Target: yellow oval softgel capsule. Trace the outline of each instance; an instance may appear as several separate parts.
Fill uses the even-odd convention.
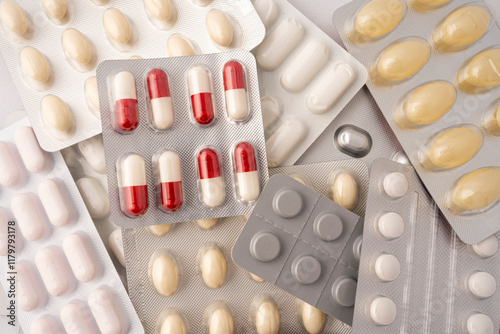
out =
[[[23,48],[20,55],[20,62],[23,73],[28,77],[28,79],[35,82],[30,82],[37,86],[34,88],[46,89],[51,83],[51,72],[52,70],[50,65],[47,61],[43,54],[36,49],[28,46]]]
[[[103,24],[106,32],[109,37],[116,42],[122,44],[127,43],[131,40],[132,36],[132,30],[127,19],[122,12],[117,9],[113,8],[108,8],[104,13],[103,20]]]
[[[449,208],[453,211],[459,213],[463,213],[468,212],[472,213],[481,211],[497,201],[500,197],[500,170],[497,168],[487,167],[489,168],[482,168],[469,173],[460,178],[451,191],[448,203]]]
[[[174,260],[168,255],[162,255],[154,260],[153,265],[151,272],[151,277],[154,285],[158,293],[164,296],[170,296],[174,294],[177,289],[179,281],[179,278],[177,266]]]
[[[188,40],[187,40],[183,37],[179,35],[173,35],[168,39],[167,43],[167,47],[168,53],[170,57],[186,56],[190,56],[195,55],[195,53],[192,46],[191,45]]]
[[[463,126],[446,130],[436,137],[427,148],[421,158],[421,162],[424,167],[430,170],[435,171],[452,168],[465,164],[475,156],[481,147],[482,143],[482,138],[479,129],[475,130],[470,127]]]
[[[326,322],[326,317],[325,313],[318,309],[304,302],[302,308],[301,313],[301,317],[304,327],[309,334],[318,334],[322,332],[325,326]]]
[[[63,19],[66,16],[67,12],[67,4],[66,0],[42,0],[42,5],[46,13],[52,18],[59,20]]]
[[[395,43],[384,50],[375,62],[370,65],[370,75],[373,82],[379,85],[388,86],[400,83],[408,79],[422,69],[425,65],[430,56],[430,46],[423,40],[417,39],[413,39]]]
[[[475,56],[469,61],[463,65],[459,71],[457,79],[460,89],[469,94],[479,94],[484,93],[500,85],[500,48],[494,48],[492,49],[484,50]]]
[[[489,133],[495,136],[500,136],[500,105],[497,105],[499,106],[490,109],[486,114],[484,120],[484,126]],[[500,102],[500,101],[496,101],[496,103]]]
[[[403,128],[414,128],[424,126],[436,121],[446,114],[452,107],[456,99],[456,89],[451,83],[444,81],[437,81],[424,84],[411,91],[404,99],[400,105],[396,108],[395,117],[396,122]]]
[[[352,29],[348,34],[350,39],[358,43],[365,43],[379,38],[390,32],[399,24],[403,17],[404,13],[404,4],[399,0],[372,0],[364,5],[357,13],[354,20]]]
[[[352,175],[348,173],[339,173],[335,178],[332,187],[332,198],[334,202],[347,209],[352,210],[355,206],[357,202],[358,196],[358,189],[356,181]]]
[[[441,7],[447,4],[453,0],[411,0],[411,2],[414,8],[421,11],[427,11],[436,9]]]
[[[0,2],[0,19],[5,27],[10,31],[15,34],[21,36],[28,32],[29,27],[29,23],[25,13],[23,9],[14,1],[8,0]]]
[[[486,33],[490,25],[490,13],[485,9],[479,6],[467,6],[459,8],[451,13],[440,23],[436,27],[433,32],[433,40],[436,47],[442,51],[447,52],[453,52],[462,50],[478,40]]]
[[[186,334],[187,332],[186,326],[182,317],[175,313],[171,313],[173,314],[168,315],[162,323],[160,330],[160,334]]]

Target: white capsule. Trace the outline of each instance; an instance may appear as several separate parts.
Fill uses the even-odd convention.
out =
[[[68,334],[98,334],[99,332],[97,329],[94,321],[90,311],[83,303],[76,301],[66,304],[61,310],[60,317],[65,329]]]
[[[73,283],[68,271],[67,266],[64,259],[59,251],[51,247],[47,247],[38,251],[35,257],[35,262],[41,277],[49,294],[53,296],[61,296],[67,293],[71,288]]]
[[[93,170],[101,174],[106,174],[106,166],[104,148],[103,140],[101,134],[96,136],[88,139],[78,143],[78,147],[82,155],[86,160],[89,164]]]
[[[265,96],[261,98],[261,105],[263,125],[265,130],[269,129],[271,125],[272,125],[277,121],[281,114],[281,104],[274,98],[270,96]]]
[[[279,10],[274,0],[256,0],[252,3],[255,8],[266,29],[270,27],[274,22],[278,18]]]
[[[297,119],[289,119],[282,124],[266,142],[268,167],[276,167],[282,163],[304,139],[307,133],[307,129],[304,123]]]
[[[328,61],[330,52],[327,45],[321,41],[313,40],[306,45],[289,64],[284,70],[281,76],[281,84],[288,92],[298,92],[305,88],[313,79],[326,63]]]
[[[126,266],[124,254],[122,235],[121,229],[117,228],[110,234],[108,240],[108,244],[110,248],[113,252],[115,256],[118,260],[121,265],[125,268]]]
[[[13,187],[19,184],[22,180],[22,172],[17,160],[8,144],[6,142],[0,141],[0,185],[7,187]]]
[[[55,320],[51,317],[47,316],[43,316],[43,317],[36,319],[31,325],[30,330],[30,334],[61,334],[61,330]]]
[[[190,96],[191,95],[202,93],[211,93],[211,87],[210,78],[207,71],[204,67],[200,66],[195,66],[189,70],[188,75],[188,83]]]
[[[175,152],[171,151],[164,151],[158,159],[159,174],[161,183],[168,182],[177,182],[181,181],[181,166],[179,156]]]
[[[100,219],[104,218],[108,216],[110,212],[110,206],[108,197],[106,192],[97,180],[90,178],[82,178],[75,182],[77,186],[91,217],[96,219]]]
[[[96,56],[94,51],[84,35],[77,30],[73,28],[68,28],[63,32],[62,37],[62,44],[64,53],[69,64],[76,70],[80,72],[86,72],[92,70],[95,65],[96,61]]]
[[[109,8],[104,12],[103,19],[103,23],[107,38],[111,45],[119,51],[125,52],[129,50],[132,46],[133,38],[133,31],[131,26],[126,16],[122,12],[115,8]]]
[[[339,63],[331,66],[313,87],[306,98],[306,104],[309,111],[315,114],[321,114],[327,111],[341,98],[352,82],[354,80],[355,74],[351,66],[346,63]]]
[[[6,215],[3,210],[0,209],[0,256],[7,256],[8,254],[9,236],[9,225],[8,223],[9,221]]]
[[[123,315],[118,301],[112,293],[106,288],[100,288],[93,291],[88,298],[88,304],[93,315],[102,334],[121,334],[126,333],[128,326],[127,320]]]
[[[158,130],[165,130],[172,126],[174,119],[174,112],[167,74],[162,70],[157,68],[150,71],[147,76],[147,81],[151,110],[150,116],[153,127]]]
[[[48,163],[48,158],[46,152],[40,147],[33,130],[31,127],[24,126],[17,129],[14,135],[14,140],[15,142],[24,164],[27,170],[33,173],[38,173],[44,170]]]
[[[127,99],[137,100],[136,85],[134,75],[127,71],[122,71],[118,73],[113,77],[113,83],[112,87],[113,91],[114,101],[117,101]]]
[[[18,304],[20,309],[26,312],[32,311],[39,307],[43,302],[43,295],[38,283],[37,283],[35,275],[32,269],[27,263],[23,262],[17,262],[16,265],[17,277],[18,299]]]
[[[295,19],[287,18],[280,23],[264,40],[256,52],[256,59],[259,66],[266,71],[272,71],[279,67],[286,58],[298,44],[302,39],[304,35],[304,30],[301,24],[297,21]]]
[[[28,46],[23,48],[20,54],[20,64],[23,76],[23,78],[28,85],[32,88],[39,91],[45,90],[51,87],[54,79],[53,70],[51,64],[43,54],[33,47]]]
[[[65,140],[72,135],[75,129],[74,120],[74,116],[65,103],[58,97],[54,95],[47,95],[42,99],[41,106],[41,112],[43,124],[47,132],[54,138],[58,140]]]
[[[46,229],[46,224],[36,202],[34,200],[32,196],[28,194],[21,193],[14,197],[11,202],[11,209],[16,219],[22,234],[26,240],[33,241],[39,240],[44,236]]]
[[[55,181],[51,179],[46,179],[40,183],[38,190],[38,194],[50,222],[55,226],[59,227],[64,226],[70,223],[72,217],[71,206],[68,201],[59,184]]]
[[[84,89],[88,108],[96,118],[100,119],[100,109],[98,91],[97,80],[96,76],[91,76],[93,77],[90,77],[86,80]]]
[[[147,181],[145,165],[144,160],[139,155],[135,154],[131,154],[124,159],[121,168],[121,186],[124,187],[142,186],[147,185]]]
[[[62,244],[63,250],[74,274],[77,279],[82,282],[91,282],[97,275],[97,271],[96,260],[89,246],[84,238],[80,234],[74,233],[65,237]]]

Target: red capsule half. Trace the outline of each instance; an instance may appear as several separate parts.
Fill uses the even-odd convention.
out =
[[[203,126],[211,124],[215,118],[212,95],[211,80],[208,70],[201,66],[195,66],[190,69],[188,73],[188,83],[194,120],[199,124]]]
[[[162,69],[152,69],[147,76],[147,82],[150,100],[151,109],[150,118],[154,128],[161,130],[164,130],[170,127],[174,121],[174,117],[173,106],[169,87],[168,76]]]
[[[133,131],[139,125],[139,118],[137,98],[136,87],[134,76],[129,71],[122,71],[115,75],[113,79],[113,91],[115,103],[115,118],[113,128],[120,133],[125,133]]]
[[[137,217],[142,215],[148,210],[148,196],[146,172],[144,160],[138,154],[131,154],[119,161],[120,182],[121,186],[120,191],[120,207],[122,212],[129,217]]]
[[[245,71],[242,65],[237,61],[230,61],[224,65],[223,73],[227,114],[233,121],[242,121],[246,119],[249,113],[247,89],[246,88],[246,82]]]
[[[174,151],[165,151],[159,156],[157,164],[158,172],[160,180],[161,204],[164,209],[169,212],[177,211],[183,205],[183,197],[181,173],[181,166],[179,157]]]

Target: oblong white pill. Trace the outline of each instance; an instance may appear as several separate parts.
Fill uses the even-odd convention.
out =
[[[15,142],[24,164],[27,170],[33,173],[38,173],[44,170],[48,163],[48,158],[46,153],[40,146],[32,128],[30,127],[24,126],[17,129],[14,135],[14,140]]]
[[[96,326],[90,311],[83,303],[76,301],[66,304],[61,310],[60,317],[67,334],[98,334],[99,332]]]
[[[104,218],[108,216],[110,212],[110,208],[109,199],[106,192],[98,181],[92,178],[82,178],[78,180],[77,179],[76,184],[87,208],[91,217],[96,219],[100,219]]]
[[[280,23],[264,40],[258,49],[256,55],[256,59],[259,66],[266,71],[272,71],[281,65],[281,64],[292,51],[295,47],[302,39],[304,35],[304,30],[301,24],[293,18],[287,18]]]
[[[55,181],[51,179],[46,179],[40,183],[38,190],[38,194],[50,222],[55,226],[59,227],[64,226],[70,223],[72,217],[71,206],[68,202],[66,196],[65,197],[59,184]]]
[[[125,333],[128,327],[126,319],[123,316],[119,306],[118,302],[112,293],[106,288],[100,288],[95,290],[89,295],[88,304],[93,315],[102,334],[121,334]]]
[[[47,247],[38,251],[35,257],[35,262],[47,290],[52,296],[61,296],[67,293],[71,287],[72,282],[64,259],[59,251],[51,247]]]
[[[266,142],[267,158],[269,168],[270,167],[275,167],[281,164],[292,152],[300,143],[303,140],[307,133],[307,128],[303,122],[297,119],[289,119],[282,124]]]
[[[296,92],[300,91],[306,87],[323,67],[329,59],[330,52],[326,44],[317,40],[313,40],[308,43],[287,66],[283,72],[281,78],[281,84],[288,92]]]
[[[85,159],[89,164],[93,170],[101,174],[106,174],[106,164],[105,157],[103,140],[101,135],[98,135],[78,143],[78,147],[81,153]]]
[[[0,185],[7,187],[13,187],[17,185],[21,181],[22,177],[21,170],[18,165],[17,160],[15,157],[8,144],[0,140]]]
[[[76,278],[82,282],[91,282],[97,275],[97,264],[96,266],[97,259],[93,256],[88,244],[84,237],[76,232],[65,237],[62,244],[62,247],[67,259]]]
[[[355,74],[350,65],[346,63],[338,63],[330,67],[315,85],[314,85],[306,98],[306,104],[309,111],[315,114],[322,114],[328,110],[341,98],[352,82],[354,80]]]
[[[11,208],[24,238],[30,241],[35,241],[40,239],[44,236],[46,229],[46,225],[38,206],[31,195],[22,192],[14,197],[11,202]]]
[[[30,330],[30,334],[61,334],[61,330],[56,322],[56,320],[51,317],[47,316],[43,316],[43,317],[36,319],[31,325]]]
[[[31,267],[25,262],[21,261],[21,262],[16,263],[17,277],[18,299],[17,298],[18,304],[20,309],[26,312],[32,311],[39,307],[43,301],[43,297],[42,292],[38,284],[37,284],[35,275]]]
[[[123,243],[122,235],[121,230],[120,228],[116,228],[109,236],[108,241],[109,246],[118,260],[121,265],[125,268],[126,266],[124,254]]]

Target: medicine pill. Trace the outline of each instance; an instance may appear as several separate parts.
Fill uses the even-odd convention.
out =
[[[243,121],[248,118],[249,112],[248,94],[246,87],[246,75],[244,67],[237,61],[233,60],[228,62],[224,65],[223,72],[225,96],[226,110],[229,118],[234,121],[239,122]]]
[[[234,30],[231,21],[227,15],[222,11],[217,9],[213,9],[208,12],[206,19],[206,25],[208,33],[213,41],[222,47],[228,47],[232,44],[234,37]]]
[[[100,111],[99,98],[97,84],[97,80],[96,76],[91,76],[93,77],[90,77],[86,80],[84,88],[87,105],[89,109],[96,118],[100,119]]]
[[[377,278],[384,282],[393,281],[399,277],[401,269],[400,263],[397,257],[391,254],[383,254],[378,256],[375,260],[373,264],[373,271]]]
[[[199,175],[198,183],[200,194],[200,199],[202,203],[208,207],[213,208],[220,206],[225,201],[225,183],[222,174],[222,170],[217,152],[211,148],[204,148],[197,154],[197,160]]]
[[[321,264],[314,256],[310,255],[300,255],[292,261],[291,269],[291,273],[295,280],[302,284],[312,284],[318,281],[321,276]]]
[[[96,61],[96,57],[95,53],[86,38],[82,33],[77,30],[73,28],[68,28],[63,32],[62,37],[62,44],[65,55],[67,60],[72,67],[76,70],[80,72],[86,72],[92,70],[95,65]]]
[[[153,284],[157,292],[164,296],[169,296],[173,295],[176,291],[178,287],[180,278],[180,274],[178,266],[178,262],[174,255],[168,251],[161,252],[157,255],[153,255],[152,261],[150,269],[150,273]]]
[[[272,71],[279,67],[292,51],[300,42],[304,35],[304,30],[301,24],[293,18],[286,18],[275,28],[271,31],[258,48],[256,54],[256,59],[259,66],[266,71]]]
[[[18,297],[17,299],[19,308],[26,312],[30,312],[42,306],[44,302],[44,298],[41,290],[34,273],[30,265],[24,261],[16,262],[17,279]]]
[[[20,154],[26,169],[32,173],[39,173],[43,171],[49,165],[47,153],[41,148],[39,144],[32,128],[30,127],[24,126],[17,129],[14,134],[14,140],[17,148]]]
[[[30,334],[58,334],[62,332],[62,330],[60,329],[58,324],[57,324],[55,319],[49,316],[44,316],[40,318],[39,318],[32,322],[32,324],[30,328]]]
[[[495,326],[491,318],[484,314],[479,313],[475,313],[467,318],[466,325],[466,334],[493,334]]]
[[[334,302],[339,305],[343,307],[353,307],[355,302],[355,294],[357,287],[357,281],[350,277],[346,276],[342,276],[337,279],[332,286],[331,291],[331,296]]]
[[[405,228],[405,224],[403,219],[398,213],[394,212],[387,212],[380,217],[377,222],[377,230],[386,238],[390,240],[398,238],[404,233]]]
[[[124,269],[126,265],[123,246],[122,233],[120,228],[118,228],[111,232],[108,239],[108,243],[110,248],[117,259]]]
[[[268,262],[272,261],[277,258],[281,251],[281,246],[280,239],[273,233],[269,231],[258,231],[252,238],[250,242],[249,249],[251,256],[261,262]]]
[[[385,192],[389,197],[394,198],[398,198],[403,197],[407,193],[409,185],[408,186],[408,181],[405,176],[405,175],[399,172],[394,172],[385,176],[383,182],[383,187]]]
[[[486,112],[483,118],[483,124],[486,130],[491,134],[495,136],[500,136],[500,105],[496,106],[490,106]],[[498,103],[498,101],[496,101],[492,104],[494,104]]]
[[[75,127],[75,122],[73,114],[62,100],[58,97],[54,95],[46,95],[41,102],[41,112],[43,124],[49,135],[58,140],[65,140],[74,133]]]
[[[109,199],[106,192],[98,181],[92,178],[82,178],[76,181],[77,186],[91,217],[95,219],[100,219],[104,218],[108,216],[110,212],[110,208]]]
[[[130,154],[120,159],[117,164],[120,192],[119,191],[120,201],[120,208],[123,213],[131,218],[143,215],[148,210],[148,196],[146,172],[146,167],[143,158],[136,154]]]
[[[9,0],[5,0],[0,3],[0,20],[4,28],[10,33],[15,35],[11,37],[7,36],[16,42],[22,42],[27,39],[31,38],[30,33],[30,23],[23,9],[14,1]]]
[[[196,123],[202,126],[207,126],[211,124],[215,118],[213,97],[212,96],[212,85],[211,74],[209,70],[202,66],[193,66],[188,73],[188,79],[189,93],[191,97],[191,104],[194,120]]]
[[[500,85],[500,73],[497,68],[500,68],[500,48],[490,48],[479,53],[463,65],[459,71],[457,76],[458,84],[461,90],[468,94],[481,94],[489,91]]]
[[[378,325],[385,326],[390,325],[395,320],[397,313],[396,305],[391,299],[384,297],[378,297],[373,300],[369,306],[368,313],[369,317]]]
[[[158,206],[168,212],[173,212],[179,210],[183,203],[182,177],[181,176],[181,163],[178,155],[172,151],[165,151],[158,156],[157,166],[159,177],[159,187],[161,203],[158,203]]]
[[[97,328],[94,320],[89,309],[84,304],[79,301],[75,301],[67,304],[62,308],[60,313],[60,317],[65,329],[68,334],[78,334],[82,333],[89,334],[98,334],[99,332]]]
[[[43,8],[48,17],[55,23],[60,25],[66,22],[65,18],[68,14],[68,8],[66,0],[41,0]]]
[[[212,289],[216,289],[220,288],[223,284],[227,276],[228,265],[224,254],[221,248],[216,244],[209,244],[200,250],[199,255],[199,262],[202,279],[206,286]]]
[[[320,334],[325,327],[326,321],[326,317],[325,313],[318,309],[302,301],[301,314],[301,320],[304,327],[306,331],[310,334]]]
[[[35,257],[35,262],[41,277],[49,294],[53,296],[61,296],[66,294],[71,288],[73,284],[72,277],[70,277],[66,262],[59,251],[52,247],[47,247],[38,251]]]
[[[467,281],[467,286],[470,292],[476,297],[482,299],[488,298],[494,295],[496,291],[496,282],[494,277],[490,274],[486,272],[476,272],[469,277]]]
[[[123,317],[119,302],[110,290],[106,288],[100,288],[93,291],[88,298],[88,304],[101,333],[104,334],[121,334],[126,332],[128,327],[127,320]]]
[[[244,203],[252,203],[260,196],[260,188],[259,173],[257,167],[256,153],[254,147],[249,142],[242,142],[237,144],[234,150],[234,162],[236,178],[236,189],[237,195]]]
[[[498,251],[499,245],[497,237],[493,235],[476,244],[471,246],[473,251],[479,256],[483,258],[487,258],[492,256],[496,254]]]
[[[20,65],[25,82],[32,88],[39,91],[46,90],[52,86],[54,77],[52,67],[50,63],[47,59],[41,52],[34,48],[26,45],[21,51],[20,56]]]
[[[77,233],[73,233],[65,237],[62,244],[62,247],[67,259],[76,278],[81,282],[91,282],[97,275],[97,270],[96,259],[92,253],[91,249],[83,236]]]
[[[189,56],[195,55],[195,52],[190,42],[185,38],[178,34],[173,34],[175,35],[170,36],[167,42],[167,47],[168,53],[170,57]]]
[[[133,131],[138,126],[139,122],[138,104],[137,99],[136,84],[134,76],[129,71],[121,71],[112,78],[112,94],[114,102],[114,119],[112,123],[113,127],[117,132],[125,134]]]
[[[186,334],[187,332],[186,324],[182,317],[178,314],[177,313],[173,313],[166,316],[161,325],[159,334]]]
[[[0,184],[5,187],[13,187],[19,184],[22,180],[22,173],[20,167],[17,162],[17,159],[14,155],[9,146],[6,142],[0,141]]]
[[[255,311],[254,319],[256,332],[259,334],[277,334],[280,329],[280,313],[278,309],[274,300],[268,299],[264,299],[257,307]]]
[[[305,137],[307,133],[307,128],[301,120],[297,119],[288,119],[276,130],[266,142],[266,149],[267,153],[268,167],[276,167],[280,165],[293,151],[302,141]]]
[[[342,172],[335,176],[332,187],[332,198],[334,202],[349,210],[351,210],[356,206],[358,197],[358,187],[356,181],[352,175],[348,173]]]
[[[96,172],[102,174],[106,174],[106,164],[105,157],[103,140],[101,135],[95,136],[80,142],[78,145],[79,150],[92,169]]]
[[[172,126],[174,119],[174,113],[167,74],[162,69],[152,69],[147,76],[147,83],[151,109],[149,115],[153,128],[159,130],[165,130]]]
[[[132,37],[133,33],[132,28],[126,16],[119,10],[115,8],[109,8],[104,12],[103,19],[103,23],[107,38],[111,45],[120,51],[124,52],[129,50],[131,46],[127,44],[132,43]]]
[[[159,29],[165,30],[171,28],[176,22],[177,17],[176,13],[176,9],[170,0],[144,0],[144,4],[146,11],[148,17],[153,25]]]
[[[274,0],[256,0],[252,3],[256,10],[266,29],[268,29],[276,20],[279,14],[279,8]]]
[[[157,236],[162,236],[169,232],[171,229],[173,224],[161,224],[159,225],[153,225],[148,227],[151,232]]]
[[[18,225],[23,236],[26,240],[31,241],[40,240],[44,235],[47,229],[45,220],[44,219],[37,204],[31,195],[24,193],[19,193],[11,201],[11,208]]]
[[[263,125],[265,130],[269,129],[278,119],[281,115],[282,111],[281,104],[274,98],[270,96],[265,96],[261,98],[261,105]]]
[[[334,143],[338,150],[342,152],[355,158],[360,158],[365,156],[371,151],[372,145],[372,138],[368,132],[358,127],[351,124],[346,124],[341,126],[335,131],[334,138]]]
[[[197,225],[203,229],[208,230],[212,228],[217,224],[218,220],[218,218],[209,218],[211,219],[206,219],[196,220]]]
[[[50,222],[57,227],[61,227],[69,224],[72,218],[72,207],[70,203],[69,204],[66,196],[58,182],[52,179],[46,179],[39,184],[38,189],[38,195],[48,217]]]
[[[221,307],[214,310],[209,316],[209,324],[208,326],[209,330],[209,334],[234,334],[234,323],[232,314],[225,308]]]
[[[441,7],[446,5],[452,1],[453,0],[411,0],[411,2],[414,8],[421,11],[428,11],[440,8]]]

